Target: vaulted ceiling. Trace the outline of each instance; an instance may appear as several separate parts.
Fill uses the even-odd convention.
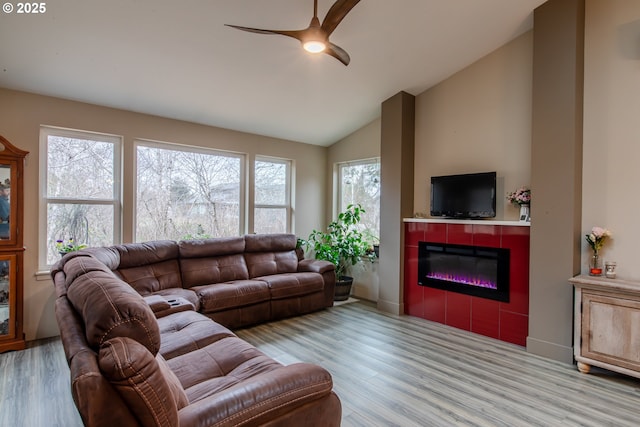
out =
[[[331,41],[346,50],[352,58],[348,67],[330,56],[305,53],[297,41],[287,37],[246,33],[224,26],[228,24],[274,29],[302,29],[307,27],[313,14],[313,0],[190,0],[186,1],[150,0],[55,0],[46,2],[46,12],[37,14],[0,13],[0,87],[9,88],[318,145],[330,145],[378,117],[381,102],[402,90],[416,95],[484,56],[532,27],[532,11],[545,0],[362,0],[350,12],[331,36]],[[321,21],[334,0],[318,0],[318,14]]]

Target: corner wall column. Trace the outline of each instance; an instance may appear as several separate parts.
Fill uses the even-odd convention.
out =
[[[573,291],[567,280],[580,272],[580,263],[582,180],[583,81],[584,69],[584,0],[550,0],[534,10],[533,103],[532,130],[532,172],[531,185],[533,199],[531,217],[529,328],[527,340],[527,350],[532,353],[568,363],[573,362],[572,349]]]
[[[404,263],[404,229],[403,218],[413,217],[415,114],[415,97],[405,92],[400,92],[382,103],[381,122],[381,145],[380,149],[381,163],[381,193],[380,220],[380,245],[378,306],[380,310],[396,314],[403,314],[403,274],[402,267]]]

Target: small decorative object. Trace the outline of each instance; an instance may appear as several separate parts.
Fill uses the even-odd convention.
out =
[[[85,248],[88,246],[85,244],[76,244],[73,238],[69,238],[66,242],[62,239],[56,240],[56,249],[59,254],[63,256],[70,252],[77,251]]]
[[[611,237],[611,232],[607,229],[599,227],[593,227],[590,234],[585,235],[587,243],[588,243],[593,251],[593,254],[589,262],[589,275],[596,276],[601,276],[603,271],[602,262],[599,256],[599,252],[607,238]]]
[[[615,261],[609,261],[605,262],[605,275],[607,278],[614,279],[616,278],[616,271],[615,271],[617,264]]]
[[[527,186],[522,186],[515,191],[507,194],[506,199],[515,206],[520,206],[520,211],[519,220],[525,222],[530,222],[530,211],[531,195],[531,191]]]

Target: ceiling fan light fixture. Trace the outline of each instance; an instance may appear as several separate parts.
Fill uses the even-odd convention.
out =
[[[325,53],[337,59],[346,66],[350,63],[350,58],[347,52],[343,49],[329,41],[329,38],[338,25],[349,12],[361,0],[336,0],[330,8],[321,24],[317,14],[317,6],[318,0],[314,0],[314,13],[309,25],[307,28],[299,30],[276,30],[264,29],[225,24],[233,28],[244,31],[261,34],[274,35],[280,35],[297,39],[302,45],[304,50],[311,53]]]
[[[324,42],[317,40],[308,40],[303,43],[303,47],[307,52],[314,53],[319,53],[323,52],[326,48],[326,44]]]

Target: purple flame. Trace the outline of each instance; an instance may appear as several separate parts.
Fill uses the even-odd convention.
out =
[[[478,278],[472,278],[458,275],[454,274],[450,274],[434,272],[431,272],[426,275],[427,278],[457,283],[466,285],[492,289],[497,289],[497,283],[496,283]]]

